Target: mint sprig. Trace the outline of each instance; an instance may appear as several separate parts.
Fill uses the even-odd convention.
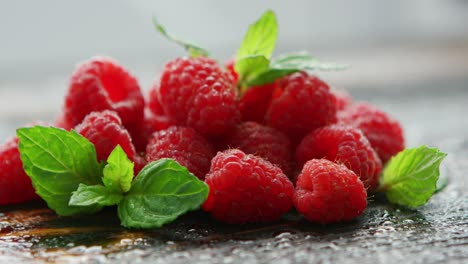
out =
[[[384,170],[381,178],[379,190],[386,192],[386,197],[390,202],[404,206],[411,207],[416,207],[424,205],[436,191],[436,186],[439,176],[439,168],[442,161],[447,154],[442,152],[435,148],[430,148],[424,145],[417,148],[407,149],[401,152],[391,159]]]
[[[188,211],[198,209],[208,196],[208,186],[193,175],[184,167],[179,164],[175,161],[170,159],[161,159],[147,165],[139,174],[134,181],[130,190],[125,196],[118,206],[118,212],[122,225],[126,227],[147,228],[159,227],[174,220],[179,216],[186,213]]]
[[[98,211],[104,206],[117,205],[122,225],[129,228],[149,228],[158,227],[171,222],[188,211],[198,209],[208,196],[208,186],[175,161],[170,159],[163,159],[147,164],[133,181],[133,164],[128,158],[122,148],[118,146],[112,151],[105,164],[98,164],[94,145],[85,138],[74,131],[69,132],[58,128],[36,126],[32,128],[23,128],[16,131],[19,138],[19,149],[26,173],[31,178],[33,185],[37,192],[57,214],[65,216],[94,213]]]
[[[187,41],[181,39],[169,33],[163,25],[158,22],[157,18],[153,15],[153,24],[156,30],[163,35],[166,39],[183,47],[189,54],[189,56],[193,57],[197,57],[202,56],[206,57],[210,56],[209,52],[205,49],[197,45]]]
[[[347,66],[331,63],[323,63],[309,54],[305,52],[287,54],[271,59],[272,54],[277,41],[278,27],[276,16],[274,12],[268,10],[255,22],[249,26],[249,28],[236,55],[236,61],[234,68],[239,76],[239,81],[238,86],[240,87],[241,93],[251,86],[256,86],[271,83],[277,79],[290,74],[300,71],[323,70],[329,71],[334,70],[342,70],[347,68]]]
[[[26,174],[30,177],[37,194],[46,201],[48,206],[58,214],[63,216],[93,213],[100,209],[98,205],[76,207],[68,204],[73,191],[77,189],[80,183],[88,185],[93,185],[101,183],[102,169],[102,165],[98,163],[94,145],[86,139],[74,131],[68,132],[64,130],[56,128],[35,126],[30,128],[21,128],[17,130],[17,135],[19,139],[19,149]]]
[[[309,71],[316,70],[329,71],[344,70],[349,66],[333,63],[322,63],[316,58],[312,56],[308,53],[304,51],[303,52],[284,54],[279,56],[273,59],[267,69],[258,74],[253,73],[255,77],[251,79],[246,81],[246,86],[256,86],[260,85],[274,82],[275,80],[293,73],[301,71]]]

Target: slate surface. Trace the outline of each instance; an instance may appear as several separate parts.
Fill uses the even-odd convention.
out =
[[[448,90],[417,90],[411,94],[391,89],[354,94],[357,98],[370,100],[398,117],[405,126],[409,144],[414,145],[425,143],[437,146],[449,154],[441,170],[442,176],[449,179],[448,187],[433,197],[427,205],[413,211],[386,204],[384,197],[371,197],[371,203],[363,215],[351,223],[327,226],[322,226],[306,222],[294,213],[290,213],[279,222],[265,225],[230,226],[215,222],[202,212],[191,213],[162,229],[147,231],[131,231],[120,228],[114,212],[110,209],[95,216],[83,218],[58,218],[40,202],[0,208],[0,263],[13,262],[39,262],[104,263],[108,262],[129,263],[346,263],[468,263],[468,197],[467,193],[468,149],[468,90],[465,82],[453,84],[459,88]]]

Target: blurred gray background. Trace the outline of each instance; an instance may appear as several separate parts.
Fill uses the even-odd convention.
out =
[[[268,8],[277,12],[280,28],[276,54],[287,51],[307,50],[323,60],[348,64],[352,67],[345,72],[319,73],[323,78],[334,86],[347,89],[358,99],[378,102],[393,95],[420,93],[439,90],[443,101],[447,94],[454,94],[458,101],[454,102],[453,107],[442,111],[439,116],[433,116],[432,120],[443,120],[454,111],[460,113],[467,110],[462,101],[468,98],[468,1],[403,0],[393,1],[364,0],[360,1],[306,1],[218,1],[214,0],[198,1],[90,0],[70,1],[50,0],[32,1],[18,0],[14,1],[0,0],[0,141],[13,134],[16,127],[35,119],[52,120],[60,111],[69,76],[77,63],[95,55],[108,55],[118,60],[137,76],[143,89],[147,90],[166,61],[185,54],[181,48],[165,40],[155,32],[151,20],[153,13],[174,34],[195,42],[211,51],[221,60],[225,60],[234,54],[248,25],[256,19]],[[411,138],[411,120],[405,120],[405,110],[396,109],[393,114],[406,123]],[[407,111],[413,107],[420,111],[423,119],[425,112],[419,107],[415,107],[408,100]],[[388,100],[380,103],[384,109],[392,109],[392,104]],[[438,104],[430,103],[422,104],[426,107],[434,107]],[[468,120],[462,116],[461,124],[468,124]]]

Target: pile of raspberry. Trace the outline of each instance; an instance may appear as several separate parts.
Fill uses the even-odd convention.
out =
[[[332,223],[352,220],[361,214],[367,206],[367,198],[377,187],[382,167],[390,158],[404,148],[403,132],[399,123],[386,113],[372,105],[353,101],[347,92],[332,90],[326,82],[306,72],[297,72],[260,86],[239,89],[232,63],[226,67],[213,59],[204,57],[184,57],[168,62],[145,96],[135,77],[116,61],[105,57],[95,57],[78,65],[71,77],[62,112],[53,125],[68,130],[74,129],[95,145],[98,159],[104,161],[118,143],[135,164],[135,175],[149,162],[164,158],[173,158],[209,186],[209,196],[201,208],[218,220],[235,224],[276,221],[293,207],[308,220],[318,223]],[[0,147],[0,204],[11,204],[37,199],[28,177],[24,172],[19,155],[17,138],[12,138]]]

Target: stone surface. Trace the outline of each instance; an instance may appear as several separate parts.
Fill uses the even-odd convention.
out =
[[[120,227],[113,207],[95,216],[75,218],[59,218],[43,204],[38,202],[0,208],[0,262],[68,262],[105,263],[110,262],[129,263],[296,263],[468,263],[468,202],[466,173],[468,169],[468,120],[465,116],[468,112],[468,89],[463,88],[467,82],[461,82],[459,88],[447,92],[440,90],[415,90],[412,94],[390,89],[354,94],[357,98],[370,100],[390,112],[402,121],[406,129],[409,145],[413,146],[424,143],[436,146],[449,154],[441,170],[441,177],[449,180],[448,186],[430,200],[428,204],[416,210],[411,210],[387,204],[384,197],[376,196],[370,198],[371,202],[364,214],[351,223],[326,226],[317,225],[305,221],[294,213],[287,214],[280,222],[264,225],[252,225],[234,226],[218,223],[202,212],[194,212],[163,228],[146,231],[124,229]]]

